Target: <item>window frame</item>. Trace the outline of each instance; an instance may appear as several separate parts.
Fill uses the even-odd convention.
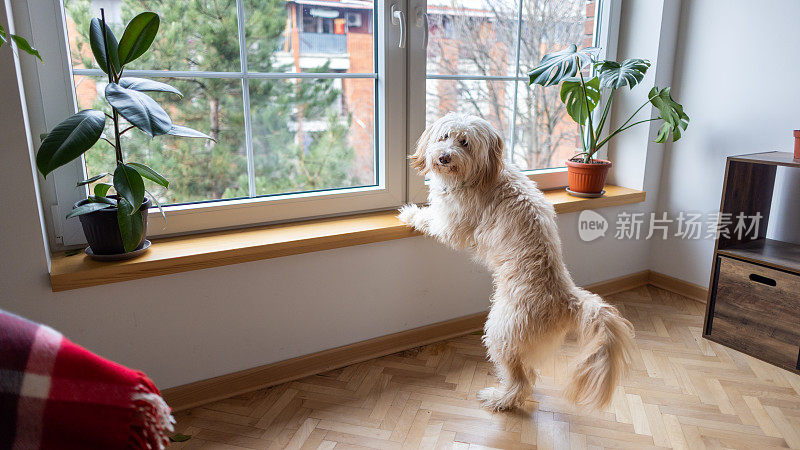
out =
[[[411,155],[415,152],[416,138],[424,131],[426,123],[426,84],[428,77],[426,69],[427,51],[423,46],[425,37],[423,33],[410,33],[408,43],[408,90],[409,94],[408,139],[407,155]],[[616,59],[621,0],[595,0],[595,27],[593,33],[593,45],[601,47],[600,59]],[[523,171],[543,190],[567,187],[567,167],[557,167]],[[427,202],[428,188],[425,178],[409,167],[407,171],[408,183],[408,201],[416,203]],[[519,60],[516,60],[517,74],[508,76],[482,76],[434,75],[431,79],[451,80],[455,79],[516,81],[514,100],[516,110],[517,88],[520,82],[527,82],[529,77],[519,73]],[[416,21],[408,27],[415,30],[421,26],[422,19],[416,20],[420,13],[427,13],[427,0],[409,0],[409,15]],[[517,51],[519,53],[521,20],[521,7],[523,0],[518,0],[517,37]],[[597,153],[602,159],[606,154],[606,148]],[[598,108],[594,113],[598,120],[601,113]],[[607,94],[604,94],[603,101],[607,101]],[[513,142],[505,144],[512,146]]]
[[[375,121],[377,186],[373,186],[164,206],[168,221],[164,227],[157,209],[150,209],[148,235],[166,236],[381,210],[393,209],[406,202],[424,203],[428,192],[425,180],[407,165],[407,156],[413,153],[417,138],[425,128],[426,51],[423,47],[422,17],[417,12],[427,10],[427,0],[398,0],[387,2],[376,0],[373,18],[376,56],[374,77],[377,104]],[[75,74],[91,74],[90,69],[72,70],[63,0],[19,0],[12,11],[18,31],[33,37],[48,64],[44,66],[28,58],[23,60],[24,85],[32,133],[38,147],[41,135],[77,110],[73,79]],[[79,221],[63,219],[75,203],[87,197],[88,188],[74,186],[77,180],[86,178],[85,164],[82,158],[58,169],[46,179],[40,177],[43,207],[51,246],[55,251],[86,243]],[[621,0],[596,0],[594,42],[602,48],[601,58],[616,58]],[[363,74],[338,73],[334,74],[300,73],[256,74],[246,71],[246,50],[241,45],[242,71],[225,73],[229,78],[242,78],[243,97],[247,94],[247,83],[253,78],[366,78]],[[566,168],[554,168],[526,172],[543,190],[566,186]],[[391,11],[393,4],[405,13],[406,21],[406,48],[399,47],[401,28],[392,24]],[[199,75],[189,71],[148,71],[128,70],[129,75],[142,76]],[[247,150],[252,154],[251,129],[246,127]],[[246,122],[250,122],[248,102],[243,98]],[[243,1],[237,0],[237,13],[242,19]],[[252,194],[254,176],[249,168],[248,175]],[[243,40],[244,30],[239,19],[239,38]],[[526,77],[516,76],[517,81],[527,81]],[[55,45],[40,44],[53,41]]]
[[[150,208],[148,236],[166,236],[297,220],[395,208],[403,203],[406,197],[405,182],[405,51],[396,45],[400,38],[399,26],[392,26],[388,4],[376,0],[374,12],[375,74],[327,73],[259,73],[246,71],[246,46],[240,45],[240,71],[222,73],[185,71],[127,70],[126,74],[133,76],[164,76],[230,78],[242,80],[243,105],[245,116],[245,139],[248,156],[252,158],[252,141],[247,88],[251,79],[375,78],[375,129],[376,185],[368,186],[163,206],[168,221],[163,225],[158,209]],[[47,67],[30,65],[26,67],[25,88],[33,134],[37,147],[40,142],[39,135],[52,128],[78,109],[73,82],[74,75],[94,75],[101,72],[95,69],[73,69],[70,55],[63,0],[30,0],[18,2],[13,11],[16,23],[22,23],[39,42],[56,42],[48,47]],[[79,221],[64,219],[74,203],[86,198],[89,188],[76,186],[76,181],[87,178],[84,161],[82,157],[54,171],[46,180],[40,177],[46,224],[52,247],[59,249],[84,244],[85,240]],[[243,0],[236,0],[239,42],[244,40],[244,13]],[[252,164],[248,164],[248,176],[251,196],[254,189]]]

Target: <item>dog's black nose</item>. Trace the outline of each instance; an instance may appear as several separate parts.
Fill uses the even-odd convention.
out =
[[[444,165],[449,164],[450,160],[451,160],[449,154],[442,154],[438,159],[440,163]]]

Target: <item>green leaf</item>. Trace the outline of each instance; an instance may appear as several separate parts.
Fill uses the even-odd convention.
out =
[[[166,224],[167,219],[164,211],[161,204],[153,194],[146,190],[147,193],[150,197],[157,207],[162,216],[162,221],[163,219],[164,224]]]
[[[105,177],[109,175],[109,173],[103,173],[78,182],[76,186],[80,186],[92,183]]]
[[[97,183],[94,187],[94,192],[95,196],[100,197],[106,197],[108,192],[113,186],[112,184],[106,183]]]
[[[593,47],[588,47],[578,51],[576,44],[571,44],[569,47],[563,50],[547,54],[543,57],[538,66],[528,73],[530,82],[529,84],[538,84],[545,87],[555,85],[567,78],[573,77],[587,64],[593,62],[599,52],[599,48]]]
[[[167,134],[172,127],[172,123],[170,118],[163,108],[156,103],[151,97],[141,92],[131,89],[127,89],[115,83],[110,83],[106,85],[105,92],[106,100],[130,123],[152,137],[158,135]]]
[[[174,436],[170,436],[169,439],[172,442],[183,442],[188,441],[191,437],[191,435],[185,435],[180,433],[176,433]]]
[[[177,125],[173,125],[167,134],[172,135],[185,137],[196,138],[203,138],[210,139],[216,141],[208,135],[199,131],[183,126]]]
[[[136,59],[146,52],[154,40],[159,28],[160,20],[158,14],[151,12],[144,12],[133,18],[128,24],[119,43],[118,52],[120,62],[124,65]]]
[[[600,83],[598,77],[594,77],[585,83],[585,95],[579,78],[570,78],[563,81],[560,94],[561,100],[565,103],[566,109],[571,118],[578,124],[583,125],[586,121],[590,113],[596,108],[599,103],[601,96],[599,87]]]
[[[89,149],[99,140],[105,125],[105,116],[103,112],[95,110],[83,110],[58,124],[47,136],[42,142],[37,152],[36,159],[37,168],[45,177],[55,169],[73,160]]]
[[[29,54],[38,58],[42,62],[44,61],[38,51],[30,45],[26,39],[22,37],[17,35],[11,34],[11,38],[19,49]]]
[[[90,46],[95,59],[103,72],[107,73],[107,62],[102,30],[103,25],[100,19],[95,18],[91,20],[89,34],[90,42]],[[110,57],[112,67],[115,73],[119,73],[120,69],[120,62],[118,56],[118,45],[117,40],[111,29],[106,24],[105,28],[108,50]]]
[[[181,97],[182,97],[182,93],[176,88],[164,83],[149,79],[130,77],[124,77],[119,80],[119,85],[124,88],[139,91],[164,92],[173,93]]]
[[[624,60],[622,64],[612,61],[601,61],[595,65],[600,81],[602,87],[617,89],[627,85],[632,89],[634,86],[642,81],[650,65],[649,60],[633,58]]]
[[[0,48],[6,41],[7,43],[6,36],[6,32],[1,23],[0,26]]]
[[[66,216],[67,219],[77,216],[93,212],[98,210],[105,209],[111,207],[111,205],[104,203],[91,202],[79,206],[75,208],[69,213]]]
[[[136,169],[125,164],[119,164],[114,173],[114,187],[121,199],[125,199],[128,203],[137,209],[144,202],[144,183],[142,177]]]
[[[164,187],[169,187],[169,181],[157,172],[151,168],[143,164],[131,162],[126,165],[135,169],[141,176],[150,180]]]
[[[683,106],[676,102],[672,99],[669,87],[659,90],[658,87],[653,87],[648,95],[651,103],[659,110],[660,118],[665,121],[660,128],[657,136],[654,142],[659,143],[666,142],[671,133],[673,142],[679,140],[682,135],[682,131],[687,129],[690,118],[683,110]]]
[[[143,223],[142,214],[138,213],[139,207],[134,208],[124,197],[120,197],[118,204],[117,215],[117,219],[124,248],[126,252],[130,252],[136,249],[142,239],[143,229]]]
[[[114,206],[115,208],[117,205],[117,200],[114,198],[102,196],[97,196],[89,195],[88,198],[89,201],[97,203],[103,203]]]

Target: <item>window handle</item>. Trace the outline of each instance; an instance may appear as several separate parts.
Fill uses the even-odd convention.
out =
[[[423,28],[423,49],[427,49],[429,28],[428,23],[428,15],[422,7],[416,7],[416,26]]]
[[[406,44],[406,39],[407,27],[405,15],[404,13],[396,3],[391,6],[392,21],[392,25],[400,25],[400,39],[398,43],[398,48],[405,48]]]

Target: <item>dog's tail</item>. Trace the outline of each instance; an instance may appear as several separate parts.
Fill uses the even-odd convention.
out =
[[[576,319],[582,353],[564,393],[565,398],[575,404],[596,408],[601,408],[607,405],[612,397],[617,383],[627,370],[633,345],[632,339],[634,334],[633,325],[619,314],[617,309],[607,303],[599,296],[579,288],[576,296],[579,307],[576,311]]]

